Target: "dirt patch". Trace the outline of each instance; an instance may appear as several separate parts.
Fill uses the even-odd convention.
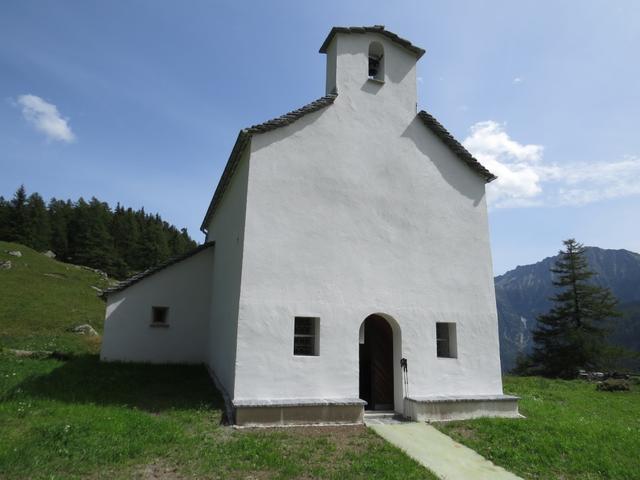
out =
[[[326,445],[333,452],[332,455],[351,452],[357,454],[362,453],[372,446],[372,442],[380,441],[381,445],[384,441],[373,433],[364,425],[347,425],[343,426],[312,426],[257,428],[245,429],[236,432],[242,434],[242,432],[263,433],[275,433],[285,435],[294,441],[290,444],[293,446],[300,444],[295,439],[306,440],[312,440],[319,441]]]
[[[343,426],[338,425],[334,426],[310,426],[288,427],[276,427],[265,429],[264,430],[279,431],[308,437],[327,436],[342,438],[351,437],[355,435],[360,435],[367,431],[367,428],[363,425],[345,425]],[[255,431],[263,430],[264,429],[249,429]]]
[[[464,439],[472,439],[476,437],[476,431],[466,426],[456,426],[449,431],[450,434],[456,435]]]
[[[243,474],[237,478],[241,478],[244,480],[266,480],[270,479],[274,477],[274,473],[266,471],[250,471],[252,472],[247,472]]]
[[[178,471],[178,467],[164,463],[160,460],[158,460],[141,468],[133,478],[140,480],[186,480],[187,477],[182,476]]]
[[[343,442],[365,435],[368,431],[365,425],[347,425],[341,426],[337,425],[335,426],[306,426],[284,427],[247,428],[236,431],[238,432],[269,433],[280,433],[295,436],[310,438],[324,437],[329,438],[338,442]]]

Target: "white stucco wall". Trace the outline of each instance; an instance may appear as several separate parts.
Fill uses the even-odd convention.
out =
[[[107,302],[104,330],[100,359],[108,361],[129,361],[159,363],[204,363],[206,356],[211,284],[213,265],[214,247],[210,247],[186,259],[148,277],[122,291],[109,295]],[[168,319],[168,327],[150,327],[152,306],[169,306]]]
[[[497,321],[483,179],[449,151],[416,117],[415,56],[379,35],[338,34],[328,52],[336,52],[336,80],[339,96],[332,106],[306,116],[287,127],[254,136],[248,179],[247,203],[236,362],[235,399],[351,398],[358,396],[358,336],[361,323],[371,313],[382,313],[394,319],[395,355],[396,410],[402,410],[402,389],[399,358],[408,358],[411,395],[501,394]],[[293,357],[293,325],[295,316],[320,316],[320,355],[316,357]],[[439,321],[457,323],[458,359],[436,358],[435,323]],[[368,43],[374,39],[382,43],[385,50],[385,85],[366,80]],[[216,270],[220,263],[216,246]]]
[[[207,241],[215,241],[215,268],[213,272],[213,283],[211,293],[211,305],[209,325],[207,362],[229,395],[233,398],[236,355],[236,339],[243,251],[245,214],[249,165],[248,160],[250,149],[247,148],[240,161],[220,204],[211,219],[207,229]]]

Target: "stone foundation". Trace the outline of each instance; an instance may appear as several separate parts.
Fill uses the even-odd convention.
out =
[[[509,395],[480,395],[476,396],[442,396],[420,397],[407,397],[404,401],[405,416],[414,421],[436,421],[463,420],[484,417],[499,417],[516,418],[521,417],[518,411],[518,397]]]
[[[329,424],[351,424],[363,422],[364,401],[357,399],[330,399],[328,400],[285,400],[263,401],[237,401],[233,402],[235,418],[235,424],[239,426],[275,426],[298,425]]]

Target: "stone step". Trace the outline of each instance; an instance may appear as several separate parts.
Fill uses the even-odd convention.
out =
[[[365,411],[364,414],[365,418],[392,418],[397,415],[398,415],[396,412],[392,411],[385,411],[379,410],[381,411]]]
[[[396,424],[403,423],[407,421],[403,416],[395,412],[391,411],[366,411],[364,415],[364,421],[365,425],[369,425]]]

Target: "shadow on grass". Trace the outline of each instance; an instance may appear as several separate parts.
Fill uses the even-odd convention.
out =
[[[98,355],[76,355],[47,374],[31,376],[16,386],[7,396],[17,394],[72,403],[83,403],[125,406],[155,413],[173,409],[194,409],[203,408],[224,410],[224,403],[219,393],[214,386],[204,366],[155,365],[128,363],[105,363],[100,361]]]

